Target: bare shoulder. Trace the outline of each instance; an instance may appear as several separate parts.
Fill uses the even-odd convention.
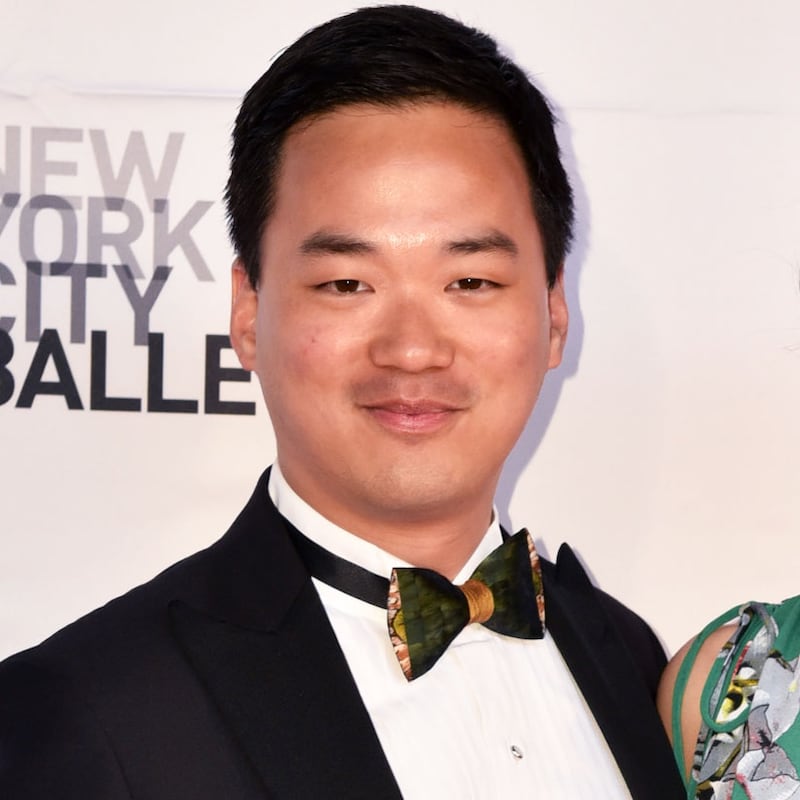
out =
[[[683,744],[683,759],[685,774],[689,772],[696,743],[701,724],[700,700],[709,672],[720,650],[736,629],[735,625],[728,624],[719,627],[709,635],[700,648],[689,675],[680,710],[680,721]],[[696,640],[691,639],[671,658],[665,669],[660,682],[657,697],[657,706],[671,742],[672,740],[672,714],[673,696],[679,671],[689,650]]]

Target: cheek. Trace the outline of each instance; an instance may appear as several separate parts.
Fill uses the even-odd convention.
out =
[[[515,325],[507,324],[501,335],[492,337],[490,357],[498,370],[512,370],[521,374],[509,376],[523,381],[526,375],[545,369],[549,355],[549,328],[538,321],[530,322],[526,321]]]
[[[302,394],[314,387],[326,387],[340,380],[348,366],[354,363],[354,357],[345,337],[330,326],[314,320],[309,313],[295,316],[285,315],[281,318],[273,318],[273,324],[265,326],[263,333],[264,351],[262,366],[263,377],[282,393]]]
[[[355,366],[367,351],[368,334],[369,326],[356,317],[343,314],[337,315],[332,319],[323,314],[317,315],[307,312],[294,324],[288,325],[286,329],[291,331],[290,335],[283,333],[282,338],[285,349],[308,364],[310,369],[318,369],[323,372],[342,370]]]
[[[328,372],[335,371],[336,364],[341,362],[344,353],[348,351],[348,343],[340,331],[333,327],[309,320],[300,325],[294,327],[291,341],[287,341],[284,335],[284,350],[290,352],[297,368],[306,372],[314,373],[318,372],[321,376]]]
[[[487,356],[487,369],[486,376],[489,381],[488,391],[498,406],[502,408],[510,427],[523,423],[530,414],[535,403],[546,371],[549,357],[549,329],[543,331],[543,326],[537,321],[532,324],[526,322],[505,329],[503,337],[494,337],[493,344]]]

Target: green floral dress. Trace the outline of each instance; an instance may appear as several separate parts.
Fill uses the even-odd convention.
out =
[[[723,624],[736,623],[736,630],[720,651],[710,671],[701,695],[702,721],[687,787],[687,797],[696,800],[800,800],[800,718],[800,599],[799,595],[776,605],[753,602],[729,611],[709,624],[697,638],[680,667],[673,698],[673,747],[679,764],[683,764],[683,746],[680,728],[680,710],[689,674],[701,645],[711,633]]]

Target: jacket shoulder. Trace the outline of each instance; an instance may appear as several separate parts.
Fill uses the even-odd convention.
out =
[[[655,698],[660,677],[666,665],[666,655],[663,647],[649,624],[637,614],[612,596],[601,590],[596,589],[599,599],[614,626],[620,635],[632,657],[638,664],[651,694]]]
[[[598,631],[605,626],[611,626],[631,662],[635,664],[642,677],[651,697],[655,698],[660,677],[666,664],[666,654],[659,640],[647,622],[620,601],[594,585],[574,551],[565,544],[560,547],[556,562],[543,561],[546,597],[548,584],[556,592],[563,610],[581,630],[591,630]]]

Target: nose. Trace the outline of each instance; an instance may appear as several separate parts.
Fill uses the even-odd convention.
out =
[[[372,332],[369,347],[370,358],[376,366],[396,369],[411,373],[421,372],[431,369],[444,369],[452,363],[455,353],[453,337],[448,331],[448,325],[441,308],[433,301],[427,302],[416,296],[407,296],[384,304]]]

